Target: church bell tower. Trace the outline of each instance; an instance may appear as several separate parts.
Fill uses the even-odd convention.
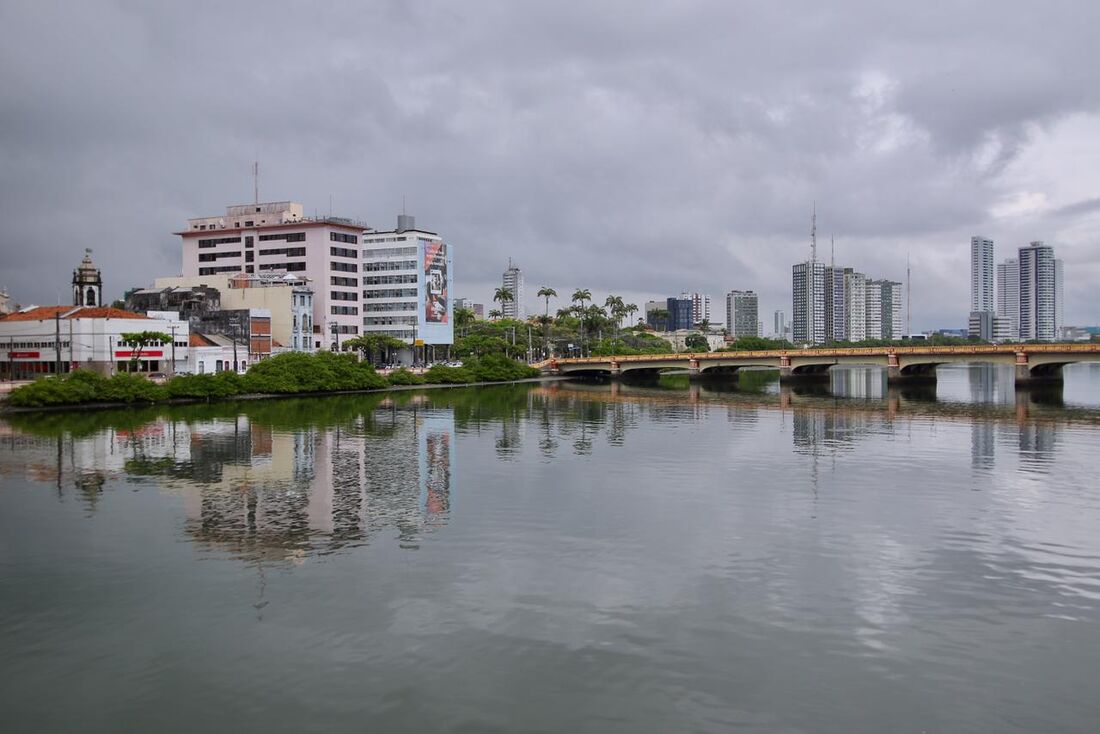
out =
[[[102,282],[101,271],[95,267],[91,259],[91,248],[86,248],[84,257],[79,267],[74,271],[72,283],[73,289],[73,306],[98,306],[102,304]]]

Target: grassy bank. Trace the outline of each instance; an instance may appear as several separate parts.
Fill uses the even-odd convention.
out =
[[[321,352],[314,354],[288,353],[255,363],[245,375],[228,372],[212,374],[176,376],[161,386],[139,375],[121,373],[108,378],[87,370],[78,370],[68,375],[42,378],[12,391],[9,400],[10,406],[27,408],[108,403],[147,404],[176,400],[211,400],[258,394],[281,395],[306,394],[384,389],[393,386],[444,384],[451,385],[509,381],[539,376],[538,370],[500,355],[468,360],[463,367],[434,366],[421,375],[400,369],[387,376],[381,375],[368,363],[359,361],[352,355]]]

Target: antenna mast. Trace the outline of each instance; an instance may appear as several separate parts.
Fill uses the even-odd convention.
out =
[[[258,186],[259,168],[259,164],[257,159],[253,164],[254,186],[254,203],[259,204]]]
[[[811,261],[816,263],[816,201],[814,201],[813,208],[811,230]]]
[[[833,235],[831,235],[830,240],[831,254],[830,267],[835,269],[835,243]]]
[[[912,335],[911,322],[911,274],[909,253],[907,251],[906,284],[906,294],[907,298],[906,309],[906,329],[907,335]]]

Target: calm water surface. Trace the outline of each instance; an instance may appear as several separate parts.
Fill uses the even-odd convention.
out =
[[[12,416],[0,428],[0,729],[5,732],[415,731],[1095,732],[1100,717],[1100,366],[1069,367],[1061,393],[1015,393],[1009,370],[943,367],[935,390],[886,390],[880,370],[842,370],[827,389],[789,391],[760,376],[747,375],[740,389],[667,380],[650,387],[567,383],[117,412]]]

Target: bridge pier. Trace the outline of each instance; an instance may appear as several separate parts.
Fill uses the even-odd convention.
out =
[[[1063,383],[1062,364],[1042,364],[1032,367],[1029,363],[1028,353],[1020,351],[1016,353],[1015,368],[1015,388],[1020,389],[1030,389],[1034,387],[1047,388],[1060,387]]]

